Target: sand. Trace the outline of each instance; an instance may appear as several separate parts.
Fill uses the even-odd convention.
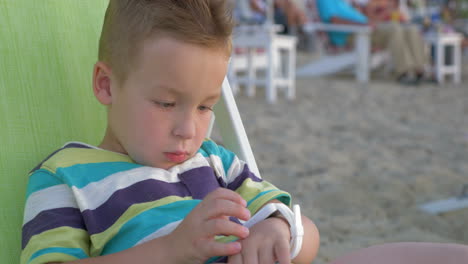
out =
[[[432,83],[425,83],[415,87],[402,86],[379,74],[367,85],[360,85],[350,76],[336,76],[325,78],[297,79],[297,100],[287,101],[281,93],[277,104],[267,104],[263,89],[259,88],[254,98],[249,98],[241,93],[236,98],[262,177],[292,194],[294,203],[300,203],[303,213],[315,222],[321,232],[321,247],[315,264],[327,263],[332,259],[352,250],[380,243],[402,241],[449,242],[468,244],[468,208],[440,215],[430,215],[417,208],[423,203],[457,195],[464,184],[468,184],[468,84],[439,86]]]

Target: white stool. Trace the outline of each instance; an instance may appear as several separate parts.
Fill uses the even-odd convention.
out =
[[[240,84],[245,85],[247,89],[247,95],[251,97],[255,95],[255,89],[257,85],[263,85],[266,89],[266,98],[269,103],[274,103],[277,99],[277,89],[283,89],[287,98],[291,100],[295,98],[295,75],[296,53],[296,37],[277,34],[277,27],[269,25],[263,25],[259,26],[239,26],[234,33],[233,38],[234,49],[230,63],[228,77],[235,94]],[[266,70],[265,76],[257,76],[257,70]],[[235,54],[236,49],[246,50],[241,54]],[[247,76],[241,77],[237,74],[241,72],[245,72]],[[285,66],[284,71],[281,66]]]
[[[434,50],[435,62],[434,69],[436,76],[437,82],[440,84],[444,82],[444,78],[446,74],[450,74],[453,76],[453,80],[455,84],[459,84],[461,81],[461,46],[462,36],[457,33],[429,33],[425,38],[430,44],[434,46]],[[449,60],[452,63],[449,65],[446,64],[447,59],[446,56],[445,47],[449,47],[449,46],[453,47],[453,51],[449,53],[451,57]]]

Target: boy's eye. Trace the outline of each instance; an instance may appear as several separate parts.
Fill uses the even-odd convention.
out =
[[[210,107],[201,105],[202,106],[200,106],[197,108],[201,111],[212,111],[212,108]]]
[[[175,105],[175,103],[173,102],[166,102],[158,101],[154,101],[155,104],[163,108],[167,108],[174,107]]]

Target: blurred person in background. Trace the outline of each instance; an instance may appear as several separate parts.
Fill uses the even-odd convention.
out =
[[[399,0],[362,0],[350,2],[343,0],[316,0],[318,12],[323,22],[335,24],[366,25],[370,25],[373,29],[371,36],[372,50],[384,49],[389,51],[392,59],[393,69],[397,79],[400,83],[414,85],[419,83],[423,78],[425,74],[425,68],[428,62],[427,54],[425,51],[425,44],[419,28],[415,25],[408,23],[408,14],[399,9]],[[346,45],[349,38],[349,34],[343,33],[334,33],[329,36],[333,45]]]
[[[305,12],[300,8],[296,4],[293,0],[273,0],[274,8],[274,20],[275,24],[283,25],[283,33],[288,34],[295,34],[296,29],[300,28],[307,22],[307,18]],[[249,0],[251,10],[261,15],[266,19],[267,11],[267,0]]]

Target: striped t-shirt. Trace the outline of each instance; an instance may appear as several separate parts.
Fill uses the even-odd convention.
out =
[[[133,162],[129,156],[101,149],[82,143],[69,143],[54,153],[30,172],[27,190],[23,227],[21,263],[36,263],[62,262],[109,254],[121,251],[155,238],[166,235],[176,228],[183,219],[208,193],[220,187],[231,189],[240,194],[247,202],[252,215],[263,205],[274,198],[290,205],[290,195],[251,173],[245,162],[241,161],[231,152],[207,139],[194,157],[167,170],[139,165]]]

